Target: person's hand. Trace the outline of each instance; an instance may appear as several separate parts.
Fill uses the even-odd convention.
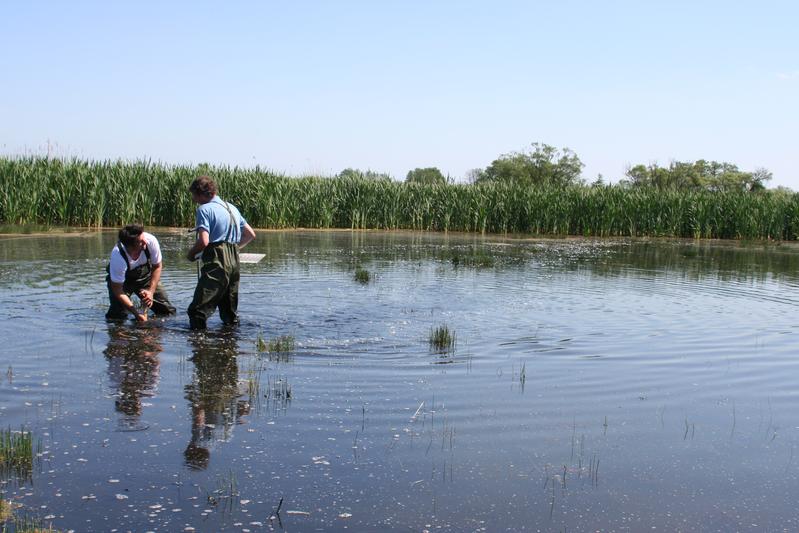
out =
[[[140,313],[136,314],[136,321],[139,322],[147,322],[148,320],[148,315],[145,313]]]
[[[146,307],[151,308],[153,304],[153,295],[154,297],[153,291],[145,289],[139,291],[139,296]]]
[[[189,250],[186,255],[186,257],[189,261],[193,262],[197,259],[195,255],[193,254],[191,250]]]

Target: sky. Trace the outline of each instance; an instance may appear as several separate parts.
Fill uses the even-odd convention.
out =
[[[619,181],[629,165],[704,159],[731,162],[748,171],[764,166],[774,174],[770,186],[799,187],[799,39],[799,2],[791,1],[437,1],[410,0],[255,2],[121,2],[6,0],[0,3],[0,155],[48,154],[93,159],[148,159],[173,164],[206,163],[266,168],[291,175],[333,175],[348,167],[385,172],[400,180],[413,168],[434,166],[460,182],[472,168],[484,168],[501,155],[528,149],[533,141],[573,150],[585,165],[583,177],[592,182],[600,172],[608,182]]]

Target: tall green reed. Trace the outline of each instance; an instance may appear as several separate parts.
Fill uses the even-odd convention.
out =
[[[289,177],[257,167],[167,165],[146,160],[132,161],[104,161],[66,160],[37,157],[0,158],[0,223],[90,226],[116,226],[136,220],[148,225],[192,226],[195,208],[186,189],[194,177],[208,173],[219,183],[221,196],[237,204],[252,226],[266,228],[323,228],[392,229],[597,236],[654,236],[702,238],[795,240],[799,231],[799,195],[772,192],[746,193],[664,190],[613,186],[527,187],[504,183],[489,183],[477,185],[404,183],[362,178]]]

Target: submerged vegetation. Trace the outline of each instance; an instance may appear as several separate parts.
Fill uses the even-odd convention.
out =
[[[527,177],[524,165],[551,164],[554,173],[565,171],[563,179],[502,179],[504,163],[494,165],[478,176],[474,184],[410,181],[405,183],[386,179],[371,179],[354,171],[331,178],[317,177],[292,178],[257,168],[164,165],[150,162],[60,160],[41,157],[0,158],[0,224],[24,224],[114,226],[136,220],[148,225],[191,226],[195,208],[185,188],[198,174],[209,174],[218,181],[222,195],[237,205],[255,228],[326,228],[399,229],[596,236],[661,236],[674,237],[794,240],[799,234],[799,195],[767,190],[754,192],[733,187],[704,187],[682,188],[656,186],[663,170],[635,168],[635,183],[586,185],[573,177],[581,166],[571,151],[560,156],[567,168],[561,169],[559,160],[539,162],[535,152],[515,158],[511,170]],[[726,183],[737,176],[730,167],[718,169]],[[709,170],[690,168],[704,176]]]

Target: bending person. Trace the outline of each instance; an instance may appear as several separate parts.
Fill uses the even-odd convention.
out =
[[[193,262],[201,252],[203,265],[193,299],[187,310],[191,329],[205,329],[208,318],[212,316],[218,306],[220,317],[225,325],[234,325],[238,323],[238,292],[240,276],[239,250],[255,238],[255,233],[235,206],[221,199],[217,194],[217,186],[213,180],[207,176],[202,176],[195,179],[189,188],[193,201],[199,205],[196,212],[196,224],[197,240],[187,253],[187,258]]]
[[[147,313],[138,311],[131,300],[133,293],[137,295],[146,308],[151,308],[156,315],[172,315],[176,313],[175,307],[171,304],[160,280],[163,266],[160,246],[156,238],[151,234],[143,231],[143,226],[138,224],[124,226],[118,233],[119,241],[112,251],[107,269],[108,274],[106,280],[109,294],[110,306],[106,314],[106,319],[125,319],[130,312],[139,321],[147,321]]]

